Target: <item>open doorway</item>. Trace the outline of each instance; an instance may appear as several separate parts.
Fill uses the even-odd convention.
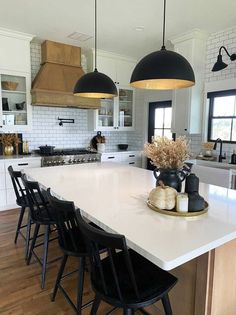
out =
[[[175,138],[173,133],[172,135],[171,129],[172,109],[171,105],[171,101],[159,101],[157,102],[150,102],[149,105],[148,126],[148,142],[152,141],[153,137],[160,136],[165,136],[171,139]],[[147,165],[147,169],[153,170],[155,167],[151,164],[149,159],[148,158]]]

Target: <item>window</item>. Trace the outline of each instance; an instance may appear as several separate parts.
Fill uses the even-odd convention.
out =
[[[208,141],[214,141],[218,138],[225,142],[230,143],[236,143],[236,90],[226,90],[228,91],[213,92],[208,94],[207,96],[209,100],[209,112],[208,133]]]
[[[164,101],[162,102],[157,102],[149,103],[149,126],[148,139],[149,143],[154,135],[154,137],[159,136],[165,136],[171,139],[172,139],[171,127],[172,111],[171,105],[171,101]]]

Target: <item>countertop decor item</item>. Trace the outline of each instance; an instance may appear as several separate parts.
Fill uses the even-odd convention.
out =
[[[9,81],[1,81],[2,89],[6,90],[10,90],[15,91],[18,85],[18,84],[17,82]]]
[[[0,142],[2,143],[3,149],[3,154],[8,155],[12,155],[14,151],[14,147],[16,148],[16,152],[14,153],[18,154],[18,146],[21,142],[21,140],[19,138],[17,133],[14,133],[10,134],[1,134],[0,137]]]
[[[200,196],[198,192],[193,192],[195,193],[189,193],[188,196],[189,200],[188,207],[188,211],[191,212],[202,211],[202,210],[204,207],[204,202],[205,204],[204,198]]]
[[[166,0],[164,0],[163,25],[163,37],[161,50],[151,53],[144,57],[136,66],[133,71],[130,82],[131,86],[136,88],[151,89],[158,89],[163,90],[184,88],[193,86],[195,83],[195,78],[193,70],[189,62],[181,55],[173,51],[167,50],[165,47],[165,29],[166,7]]]
[[[188,211],[188,195],[185,193],[179,193],[176,197],[176,211],[182,213],[187,213]]]
[[[118,149],[120,150],[124,150],[124,151],[128,149],[128,144],[118,144]]]
[[[192,193],[197,192],[198,194],[199,188],[199,178],[193,173],[192,173],[188,175],[185,182],[185,192],[188,193]]]
[[[74,88],[74,95],[77,95],[82,97],[95,98],[112,98],[118,94],[116,86],[110,77],[109,77],[103,73],[99,72],[98,73],[97,66],[97,0],[95,0],[95,67],[94,71],[83,75],[77,82]]]
[[[179,192],[181,191],[182,182],[188,174],[188,168],[190,170],[184,162],[189,158],[189,144],[185,137],[178,137],[175,141],[171,140],[166,137],[156,137],[152,143],[146,143],[144,146],[144,154],[150,159],[152,164],[156,166],[156,168],[154,171],[154,175],[157,180],[156,184],[158,185],[159,180],[163,181],[165,185],[170,186],[174,188]]]
[[[223,62],[222,57],[222,50],[223,48],[230,59],[231,61],[235,61],[236,59],[236,53],[234,53],[230,55],[229,53],[225,47],[226,46],[221,46],[219,49],[219,53],[217,59],[217,60],[212,69],[212,72],[214,72],[222,70],[228,66],[227,64]]]
[[[52,155],[54,151],[55,146],[50,146],[47,145],[43,146],[39,146],[40,152],[40,154],[44,155],[42,156]]]
[[[160,209],[171,210],[175,207],[176,202],[176,198],[177,192],[175,189],[168,186],[165,186],[163,182],[161,181],[159,181],[159,186],[151,190],[150,194],[149,195],[149,200],[151,204]]]
[[[102,136],[101,131],[98,131],[96,136],[94,136],[91,140],[91,144],[92,148],[96,149],[97,151],[98,147],[97,149],[97,144],[100,143],[104,144],[106,143],[106,139],[105,136]]]

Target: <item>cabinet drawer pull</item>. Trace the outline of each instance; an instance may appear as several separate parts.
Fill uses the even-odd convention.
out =
[[[135,155],[129,155],[129,157],[135,157]]]
[[[28,163],[19,163],[18,166],[24,166],[28,165]]]
[[[114,159],[116,157],[112,156],[109,156],[108,159]]]
[[[131,165],[135,164],[135,162],[129,162],[130,166]]]

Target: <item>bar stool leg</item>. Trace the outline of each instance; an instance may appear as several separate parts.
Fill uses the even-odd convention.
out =
[[[101,301],[100,298],[99,299],[96,295],[91,309],[90,315],[96,315]]]
[[[80,264],[79,268],[78,279],[77,298],[77,314],[80,315],[81,315],[82,305],[83,290],[84,278],[85,260],[84,256],[79,259]]]
[[[44,243],[44,247],[43,260],[42,270],[41,281],[41,288],[44,289],[45,285],[46,269],[47,264],[48,248],[49,237],[50,229],[50,225],[45,225]]]
[[[170,303],[168,294],[164,295],[162,299],[161,298],[163,306],[165,311],[165,315],[173,315]]]
[[[40,224],[36,224],[35,227],[34,233],[30,248],[29,253],[27,259],[27,265],[29,265],[32,257],[32,252],[33,252],[36,241],[40,226]]]
[[[30,238],[31,230],[31,223],[32,225],[30,211],[29,209],[27,223],[26,233],[25,248],[25,260],[27,260],[29,251]]]
[[[130,309],[124,309],[123,311],[123,315],[134,315],[134,310]]]
[[[22,223],[23,218],[25,211],[25,207],[21,207],[20,214],[18,221],[16,232],[14,242],[16,245],[18,237],[19,233]]]
[[[68,257],[67,255],[64,255],[61,263],[60,269],[59,269],[56,281],[53,292],[51,300],[52,302],[56,300],[55,299],[58,289],[58,287],[60,283],[60,281],[62,277],[64,270]]]

